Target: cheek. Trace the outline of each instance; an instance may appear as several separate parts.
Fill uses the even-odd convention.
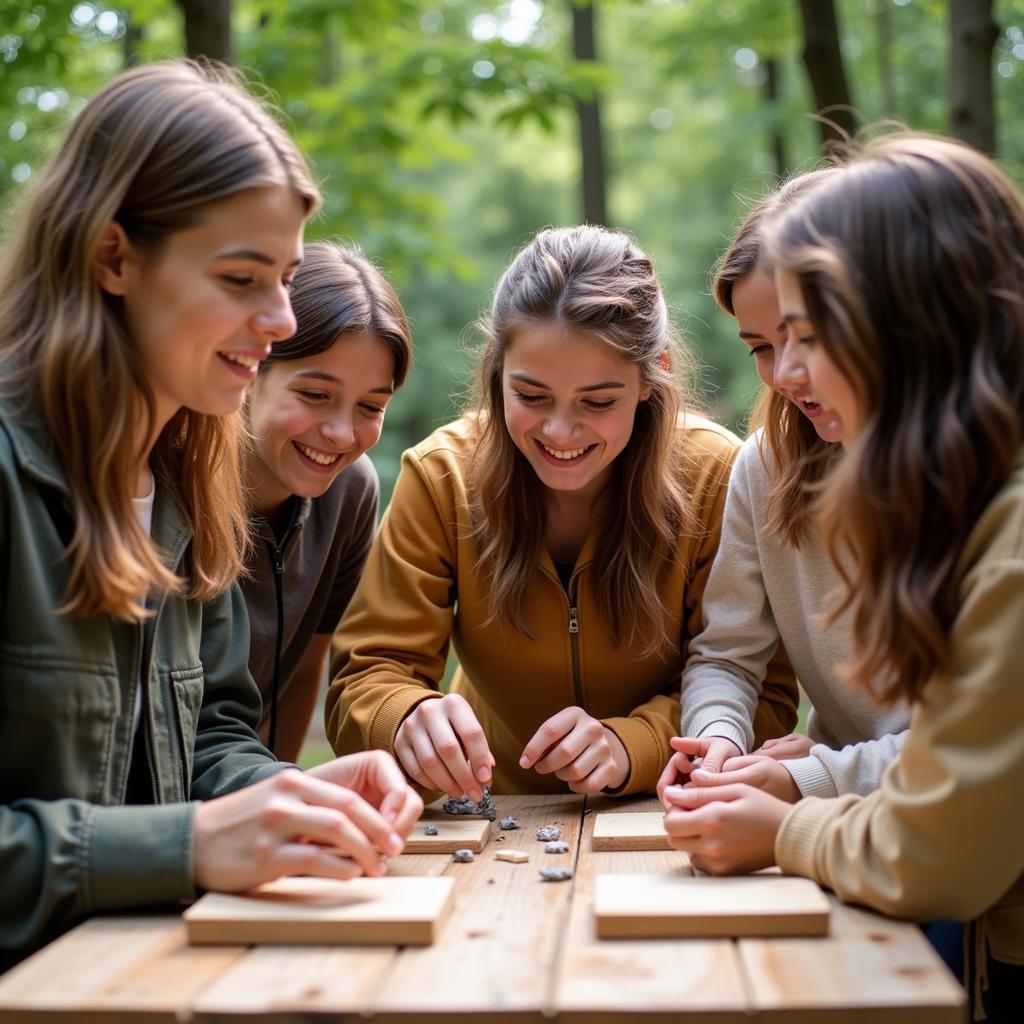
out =
[[[533,424],[535,418],[529,409],[514,402],[505,401],[504,417],[507,428],[514,442],[521,447],[521,435],[527,431]]]
[[[357,436],[357,448],[360,453],[367,451],[377,444],[381,436],[383,428],[383,418],[378,420],[368,422],[359,429]]]
[[[763,357],[759,358],[755,357],[755,368],[760,381],[768,388],[774,390],[776,387],[774,376],[774,359],[769,357]]]

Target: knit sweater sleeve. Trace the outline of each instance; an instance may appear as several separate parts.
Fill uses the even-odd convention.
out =
[[[752,506],[750,473],[764,472],[755,438],[750,438],[743,447],[731,474],[723,517],[721,541],[703,596],[703,631],[691,642],[690,653],[682,676],[680,733],[684,736],[718,736],[730,739],[744,754],[754,747],[753,720],[769,665],[779,646],[779,633],[766,593]]]
[[[879,788],[884,771],[897,757],[907,736],[905,731],[833,749],[824,744],[816,744],[806,757],[780,761],[794,779],[802,796],[832,797],[846,793],[866,795]]]

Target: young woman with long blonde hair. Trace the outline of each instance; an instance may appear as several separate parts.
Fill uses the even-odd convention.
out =
[[[236,577],[243,563],[247,533],[239,465],[240,405],[271,345],[296,329],[286,290],[301,258],[303,224],[320,199],[302,158],[272,117],[227,73],[185,62],[135,68],[112,81],[85,106],[26,199],[0,271],[0,869],[0,958],[13,960],[89,913],[191,899],[198,889],[238,890],[289,872],[337,877],[382,873],[381,852],[397,853],[421,806],[392,760],[377,751],[303,773],[277,762],[256,738],[259,696],[246,667],[248,628]]]
[[[927,135],[881,138],[791,207],[767,233],[787,337],[780,380],[802,379],[836,432],[845,452],[826,480],[819,507],[823,538],[842,581],[831,615],[850,614],[853,640],[848,679],[880,699],[913,703],[911,723],[901,751],[874,793],[787,803],[749,785],[669,787],[666,826],[674,845],[689,852],[695,865],[715,873],[755,870],[776,862],[787,873],[807,875],[845,899],[901,918],[967,921],[969,992],[977,1018],[1018,1022],[1024,973],[1024,826],[1018,808],[1024,763],[1024,687],[1021,683],[1020,637],[1024,634],[1024,201],[993,161],[961,144]]]
[[[359,587],[336,636],[335,678],[328,695],[328,733],[337,752],[376,747],[393,752],[409,776],[426,789],[478,798],[486,782],[501,792],[652,792],[679,720],[678,677],[691,637],[700,630],[702,592],[716,548],[726,485],[739,442],[728,432],[690,410],[675,368],[683,361],[652,263],[628,236],[598,226],[543,230],[518,254],[499,282],[485,330],[471,412],[406,452],[396,489]],[[760,739],[786,733],[795,721],[795,685],[786,663],[776,663],[761,697],[755,724]],[[448,695],[439,690],[450,642],[458,655],[459,668]]]

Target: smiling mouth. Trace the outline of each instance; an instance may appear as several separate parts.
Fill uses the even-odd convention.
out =
[[[576,465],[586,457],[590,451],[596,448],[596,444],[587,445],[565,449],[554,448],[534,439],[537,446],[546,457],[549,462],[562,466],[569,466]]]
[[[292,441],[295,448],[307,459],[319,467],[324,468],[328,468],[334,465],[341,457],[342,453],[328,453],[302,444],[296,441]]]

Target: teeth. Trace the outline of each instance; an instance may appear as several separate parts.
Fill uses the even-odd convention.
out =
[[[221,352],[220,354],[227,360],[247,368],[252,369],[257,368],[260,362],[259,358],[254,358],[235,353]]]
[[[327,466],[331,465],[337,461],[340,456],[338,453],[331,455],[318,451],[296,442],[296,445],[303,454],[310,459],[320,465]]]
[[[544,450],[557,459],[568,461],[578,457],[586,451],[588,446],[567,450],[560,450],[554,449],[542,443]]]

